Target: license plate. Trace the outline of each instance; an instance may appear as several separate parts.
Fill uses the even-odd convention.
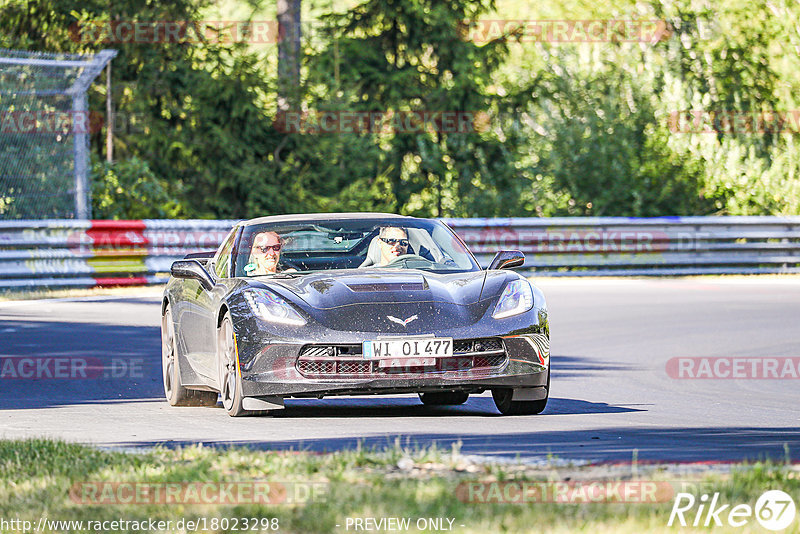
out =
[[[453,338],[394,338],[381,340],[365,341],[362,349],[364,359],[427,358],[434,358],[449,357],[453,355]]]

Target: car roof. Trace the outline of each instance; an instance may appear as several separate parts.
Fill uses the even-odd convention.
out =
[[[240,223],[243,226],[247,226],[266,223],[302,222],[311,221],[336,220],[351,220],[355,219],[360,220],[378,219],[389,218],[393,219],[420,220],[412,217],[388,213],[370,212],[353,212],[351,213],[323,213],[301,214],[275,215],[256,218],[244,221]]]

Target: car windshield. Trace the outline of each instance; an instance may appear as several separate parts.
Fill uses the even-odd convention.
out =
[[[238,277],[296,273],[335,269],[420,269],[437,272],[471,271],[481,269],[474,258],[449,228],[439,221],[419,219],[344,219],[340,220],[316,220],[304,222],[252,224],[244,226],[237,248],[234,273]]]

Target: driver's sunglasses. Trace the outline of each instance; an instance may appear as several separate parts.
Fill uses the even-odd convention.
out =
[[[406,239],[387,238],[381,237],[380,239],[385,243],[391,246],[399,245],[407,248],[409,245],[409,241]]]
[[[265,254],[270,250],[274,250],[272,251],[279,252],[282,246],[279,242],[278,244],[272,245],[256,246],[256,248],[260,250],[260,251]]]

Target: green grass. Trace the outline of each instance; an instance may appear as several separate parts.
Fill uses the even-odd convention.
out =
[[[666,527],[673,501],[653,504],[563,504],[559,503],[493,504],[463,502],[456,491],[460,484],[471,481],[491,481],[636,480],[684,481],[688,478],[657,467],[578,467],[555,463],[548,467],[536,467],[510,462],[477,462],[453,449],[408,449],[399,442],[382,451],[359,448],[324,455],[300,451],[268,452],[239,448],[217,449],[198,446],[176,449],[157,448],[139,453],[109,452],[86,446],[46,440],[0,441],[0,519],[20,518],[36,522],[42,515],[51,520],[173,520],[206,517],[278,517],[281,532],[344,532],[347,517],[411,517],[412,533],[417,517],[454,518],[454,532],[677,532],[682,529]],[[186,482],[255,482],[313,485],[318,497],[290,504],[82,504],[70,497],[70,489],[83,482],[175,483]],[[755,504],[758,497],[767,489],[782,489],[800,503],[800,469],[796,466],[764,461],[717,471],[691,481],[706,492],[720,492],[722,502]],[[714,532],[766,532],[752,519],[745,528],[717,527]],[[797,518],[788,532],[800,532]],[[119,529],[114,532],[136,532],[131,529]]]

